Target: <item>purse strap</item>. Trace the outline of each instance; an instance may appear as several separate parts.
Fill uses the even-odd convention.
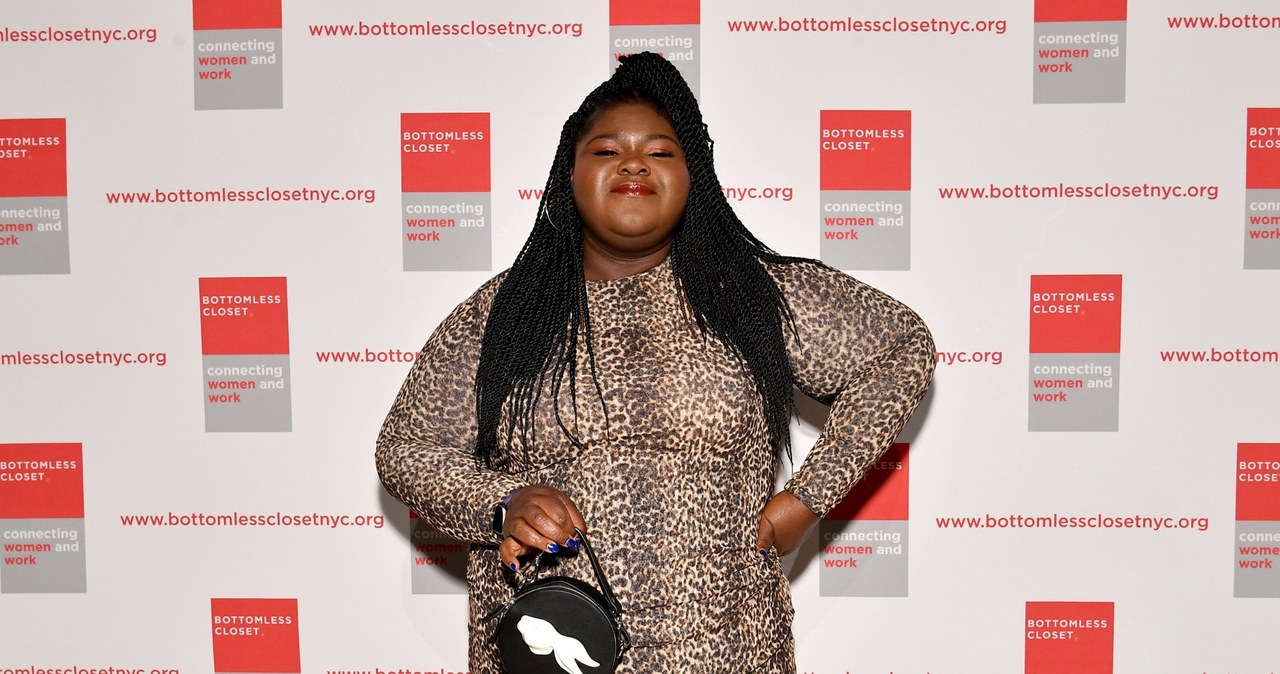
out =
[[[611,613],[615,619],[620,619],[622,614],[621,608],[602,570],[595,554],[584,531],[575,527],[575,531],[581,542],[581,546],[591,565],[598,585]]]
[[[606,607],[619,626],[624,650],[629,647],[630,643],[626,631],[621,626],[622,609],[613,592],[584,531],[575,526],[575,532],[581,543],[580,548],[586,555],[592,568],[598,587],[606,603]],[[487,622],[505,613],[515,600],[514,595],[510,600],[494,609],[481,620]],[[536,573],[543,553],[541,551],[534,559],[532,572]]]

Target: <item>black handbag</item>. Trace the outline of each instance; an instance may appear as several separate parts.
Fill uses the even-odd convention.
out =
[[[604,674],[613,672],[621,656],[630,646],[630,640],[620,621],[622,612],[584,532],[577,530],[581,550],[589,560],[599,589],[577,579],[560,576],[545,577],[523,585],[508,602],[488,615],[485,620],[501,615],[494,637],[505,669],[512,674]]]

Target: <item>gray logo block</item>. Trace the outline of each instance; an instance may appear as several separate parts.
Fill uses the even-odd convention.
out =
[[[904,520],[882,520],[824,521],[819,523],[819,596],[900,597],[908,597],[908,542],[909,522]]]
[[[1233,543],[1234,549],[1234,598],[1280,598],[1280,554],[1280,522],[1270,521],[1237,521]]]
[[[1048,354],[1032,353],[1029,358],[1029,431],[1118,431],[1119,409],[1119,354]]]
[[[0,275],[37,274],[65,274],[70,272],[67,214],[67,197],[0,197]]]
[[[1035,24],[1032,67],[1033,75],[1033,103],[1101,103],[1124,102],[1127,46],[1125,21],[1099,21],[1095,22],[1039,22]]]
[[[491,196],[489,192],[435,192],[429,193],[402,193],[401,235],[403,247],[403,271],[487,271],[491,269],[492,230],[490,224]]]
[[[695,24],[685,25],[631,25],[610,27],[610,74],[619,65],[618,58],[623,55],[648,51],[658,53],[675,65],[696,97],[700,91],[700,26]]]
[[[412,594],[467,595],[465,572],[468,559],[468,546],[443,534],[421,519],[412,519],[411,525],[412,562],[411,573],[411,590]]]
[[[1245,191],[1246,201],[1244,256],[1244,269],[1280,269],[1280,189],[1251,189]]]
[[[203,372],[203,389],[206,432],[286,432],[291,430],[291,392],[289,355],[235,355],[215,356],[207,355],[202,358]]]
[[[910,190],[873,191],[848,191],[826,190],[820,193],[820,217],[819,221],[820,259],[834,267],[847,270],[910,270]]]
[[[85,528],[83,519],[40,518],[36,519],[0,519],[0,593],[85,593],[87,585],[86,579]]]
[[[196,30],[193,48],[193,66],[195,110],[238,109],[279,109],[283,107],[283,55],[280,29]]]

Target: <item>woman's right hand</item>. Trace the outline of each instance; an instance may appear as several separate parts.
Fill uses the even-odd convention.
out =
[[[503,540],[499,547],[501,561],[508,568],[515,570],[519,568],[517,558],[538,551],[555,552],[566,547],[577,549],[578,542],[574,528],[587,529],[582,515],[571,499],[564,492],[541,483],[519,488],[507,503],[507,509],[503,525]]]

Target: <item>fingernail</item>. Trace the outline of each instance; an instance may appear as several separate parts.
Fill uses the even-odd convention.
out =
[[[768,558],[768,554],[766,550],[764,549],[759,549],[758,551],[761,555],[763,557],[767,559]]]
[[[580,546],[580,542],[576,538],[572,538],[567,541],[566,546],[576,551]]]
[[[552,554],[557,554],[560,550],[560,546],[553,542],[552,542],[547,545],[547,551]]]
[[[511,571],[517,571],[518,568],[516,563],[514,562],[513,562],[508,565]]]

